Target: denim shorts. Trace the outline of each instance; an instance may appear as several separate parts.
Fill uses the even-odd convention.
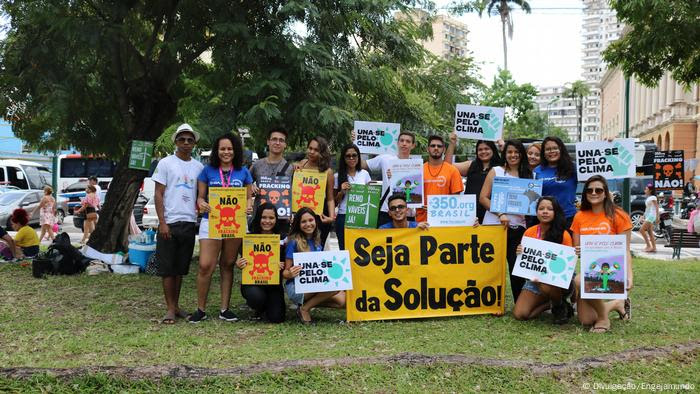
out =
[[[541,295],[542,293],[536,283],[531,281],[532,280],[526,280],[525,284],[523,286],[522,290],[527,290],[531,292],[536,295]]]
[[[285,283],[285,288],[289,301],[297,305],[303,305],[304,294],[300,294],[295,292],[295,286],[294,279],[288,279]]]

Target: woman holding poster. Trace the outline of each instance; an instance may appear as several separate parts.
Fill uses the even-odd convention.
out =
[[[344,235],[345,217],[347,202],[347,196],[350,191],[351,184],[359,184],[364,185],[368,184],[371,180],[370,174],[361,167],[361,161],[359,148],[353,144],[349,144],[344,146],[338,159],[338,171],[335,175],[334,179],[335,203],[339,205],[335,225],[336,236],[337,236],[340,250],[344,250]]]
[[[579,255],[580,251],[581,235],[609,235],[617,234],[626,235],[628,248],[627,253],[627,290],[631,289],[633,285],[632,258],[629,247],[631,235],[632,224],[628,215],[613,203],[605,177],[594,175],[585,182],[580,212],[576,214],[571,227],[573,234],[573,242]],[[583,299],[579,297],[577,304],[577,310],[579,321],[584,325],[592,326],[589,332],[602,333],[609,331],[611,324],[608,316],[611,311],[617,311],[621,320],[628,320],[630,316],[630,300],[617,300],[606,302],[600,299]],[[575,277],[574,281],[580,294],[579,281]]]
[[[312,323],[310,312],[312,308],[319,306],[345,308],[345,291],[300,294],[295,291],[294,278],[298,276],[302,268],[300,265],[294,265],[294,252],[319,252],[323,250],[320,237],[320,218],[309,208],[303,207],[295,215],[291,227],[286,248],[286,262],[282,275],[285,280],[285,286],[289,300],[298,305],[297,316],[304,325]]]
[[[249,307],[255,311],[256,317],[265,318],[272,323],[282,323],[285,319],[286,306],[284,298],[284,291],[281,282],[275,286],[271,284],[265,285],[241,285],[241,293]],[[260,205],[256,211],[251,223],[251,234],[280,234],[278,215],[275,205],[269,202]],[[280,245],[279,257],[279,261],[269,261],[269,264],[279,264],[280,270],[284,269],[284,247]],[[236,266],[243,271],[248,265],[249,257],[243,256],[236,261]]]
[[[491,195],[494,177],[506,177],[532,179],[532,172],[529,168],[525,149],[523,144],[518,140],[509,140],[504,143],[503,154],[505,161],[504,165],[492,168],[485,180],[480,194],[479,201],[486,211],[482,224],[487,225],[504,225],[507,229],[507,258],[510,275],[511,288],[514,302],[518,299],[525,280],[512,274],[517,256],[516,250],[521,241],[526,225],[524,215],[508,214],[501,212],[494,213],[489,211],[491,207]]]
[[[567,220],[567,229],[570,225],[576,212],[575,200],[576,202],[576,188],[578,180],[574,163],[561,139],[557,137],[549,136],[543,140],[541,155],[541,164],[534,169],[535,179],[543,179],[542,195],[551,196],[555,197],[561,205]]]
[[[526,280],[522,290],[515,304],[513,312],[514,318],[518,320],[527,320],[537,317],[551,305],[554,324],[565,324],[573,314],[573,308],[566,300],[565,289],[543,283]],[[537,214],[538,224],[527,229],[523,236],[542,240],[568,246],[573,246],[572,239],[567,230],[565,217],[562,208],[552,196],[546,196],[539,199],[537,206]],[[520,255],[523,251],[522,244],[515,251]]]
[[[455,162],[454,165],[459,171],[461,176],[467,177],[464,194],[472,194],[476,196],[477,202],[477,217],[479,222],[483,222],[484,216],[487,210],[479,201],[479,197],[485,180],[490,170],[495,167],[501,165],[501,158],[494,142],[479,140],[476,143],[476,152],[477,158],[474,160],[469,160],[462,162]],[[445,155],[445,161],[452,164],[452,158],[454,154],[457,141],[457,135],[453,132],[450,136],[450,145],[447,149]]]
[[[326,173],[327,175],[325,204],[323,213],[321,216],[321,242],[322,250],[333,224],[335,217],[335,202],[333,192],[333,186],[334,174],[331,168],[331,156],[327,141],[323,137],[317,136],[311,139],[307,146],[307,153],[306,158],[295,164],[294,168],[297,170],[316,170],[320,173]]]
[[[206,308],[208,294],[214,269],[219,263],[221,279],[221,307],[219,315],[219,319],[231,322],[237,321],[238,318],[229,308],[233,279],[233,265],[242,243],[242,238],[231,238],[223,239],[209,234],[209,213],[211,208],[208,202],[208,191],[210,187],[247,187],[247,204],[246,209],[247,213],[252,213],[252,178],[249,172],[243,165],[243,154],[242,143],[239,137],[232,134],[226,134],[217,138],[213,145],[209,165],[205,166],[198,178],[198,189],[197,206],[203,215],[199,230],[200,256],[197,283],[198,309],[187,319],[194,324],[207,319]]]

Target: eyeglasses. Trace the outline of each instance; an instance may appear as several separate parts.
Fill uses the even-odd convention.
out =
[[[388,209],[393,212],[403,210],[407,208],[407,206],[405,205],[397,205],[393,206],[390,206]]]
[[[432,148],[442,148],[445,146],[441,144],[430,144],[429,147]]]
[[[586,191],[587,194],[601,194],[605,192],[604,188],[587,188]]]
[[[356,154],[348,154],[344,156],[346,157],[344,158],[349,159],[357,159],[358,155]]]
[[[271,137],[270,142],[275,143],[279,143],[281,144],[286,143],[286,140],[282,138],[272,138]]]
[[[195,142],[195,139],[190,137],[180,137],[176,139],[177,142],[182,143],[187,143],[191,144]]]
[[[558,152],[561,150],[558,148],[549,148],[545,149],[545,152],[549,153],[554,152]]]

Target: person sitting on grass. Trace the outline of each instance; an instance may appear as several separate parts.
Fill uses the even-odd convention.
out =
[[[281,284],[273,285],[241,284],[241,293],[249,307],[254,310],[257,317],[265,318],[272,323],[282,323],[285,319],[286,305],[284,297],[284,290]],[[279,227],[279,219],[275,205],[269,202],[265,202],[258,207],[252,220],[251,227],[251,234],[280,234]],[[248,265],[248,256],[241,256],[236,262],[236,266],[243,271]],[[285,264],[283,260],[284,250],[279,250],[279,259],[280,273],[284,268]],[[269,261],[270,266],[277,262]]]
[[[15,246],[15,251],[14,255],[19,258],[24,257],[35,257],[39,252],[39,239],[35,231],[28,224],[28,213],[23,208],[18,208],[13,211],[10,219],[13,230],[18,232],[17,233],[14,240]]]
[[[318,252],[322,251],[320,231],[320,218],[309,208],[305,207],[298,210],[295,215],[292,223],[286,249],[286,262],[282,277],[286,279],[285,286],[289,299],[298,306],[297,315],[302,324],[308,324],[312,322],[310,313],[312,309],[317,306],[336,308],[345,308],[345,291],[336,291],[300,294],[295,291],[294,278],[298,276],[302,268],[300,265],[294,265],[294,252]]]
[[[4,259],[8,260],[16,258],[16,246],[14,241],[4,228],[4,227],[0,226],[0,239],[5,242],[0,242],[0,258],[4,258]]]
[[[408,221],[407,216],[407,204],[405,195],[402,193],[396,193],[389,197],[387,207],[388,205],[388,210],[391,221],[384,224],[379,227],[381,229],[408,228],[414,228],[427,229],[430,225],[426,222],[422,222]]]
[[[528,320],[536,317],[551,306],[554,324],[565,324],[573,315],[573,308],[566,300],[567,290],[554,286],[527,279],[513,309],[514,318],[518,320]],[[528,228],[523,236],[542,240],[572,247],[572,239],[566,228],[566,220],[563,210],[556,200],[550,196],[545,196],[538,200],[536,208],[537,217],[539,224]],[[518,245],[516,252],[519,256],[523,251],[522,245]]]

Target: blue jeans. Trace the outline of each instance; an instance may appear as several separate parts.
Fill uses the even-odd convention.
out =
[[[345,224],[344,226],[346,215],[344,214],[339,214],[336,216],[335,227],[335,231],[338,241],[339,246],[339,250],[343,250],[345,249],[344,240],[344,230]]]

